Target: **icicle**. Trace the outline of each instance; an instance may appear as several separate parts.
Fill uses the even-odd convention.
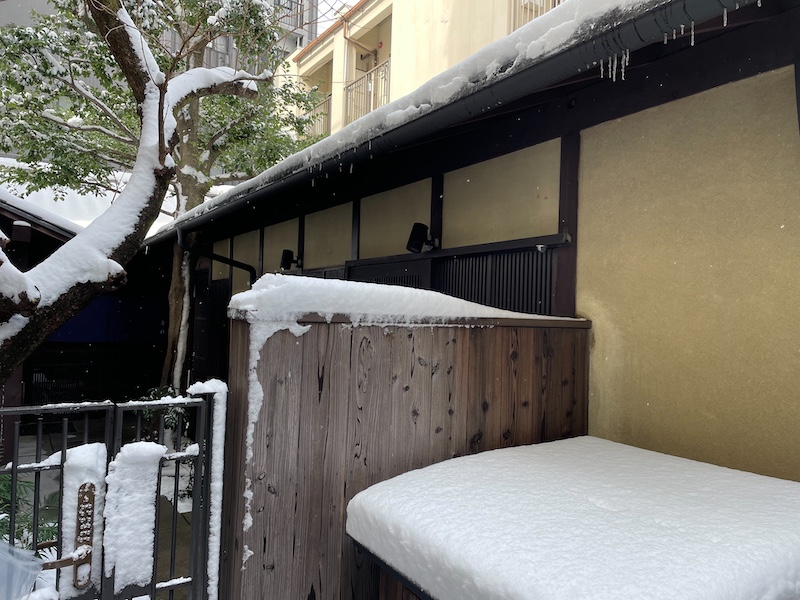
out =
[[[672,34],[672,39],[675,40],[676,40],[676,31],[673,27]]]
[[[312,178],[312,183],[311,181],[312,188],[315,187],[315,179]]]
[[[617,55],[615,54],[613,58],[614,62],[613,61],[612,76],[612,81],[614,82],[616,81],[617,63]]]
[[[349,170],[350,174],[352,174],[354,169],[354,164],[352,163],[351,162]]]
[[[621,63],[621,77],[622,81],[625,81],[625,69],[628,64],[629,60],[629,51],[627,48],[623,53]]]
[[[368,148],[371,152],[372,148],[372,140],[370,139],[368,143]]]
[[[668,42],[668,35],[665,31],[664,34],[663,43],[666,45]]]
[[[727,9],[726,6],[723,10],[723,27],[727,27]]]
[[[682,37],[685,33],[685,25],[683,24],[680,25],[680,31]]]
[[[735,10],[739,10],[740,6],[738,0],[735,4]]]
[[[762,5],[762,0],[757,0],[757,6],[760,8]]]
[[[691,46],[694,46],[695,44],[695,34],[694,21],[691,21]]]
[[[600,75],[601,79],[604,79],[604,60],[601,60],[600,63]]]

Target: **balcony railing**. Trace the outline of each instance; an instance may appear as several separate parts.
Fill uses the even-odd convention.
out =
[[[345,125],[350,123],[373,110],[389,102],[390,76],[390,59],[388,59],[369,71],[363,76],[351,84],[345,87],[345,104],[346,108],[345,119]]]
[[[558,6],[564,0],[510,0],[510,30],[513,31],[521,27],[536,18],[544,14],[556,6]]]
[[[291,32],[304,28],[304,7],[302,1],[294,0],[274,0],[274,5],[279,16],[282,27]]]
[[[311,137],[317,137],[331,133],[331,121],[330,117],[331,111],[331,97],[329,94],[323,101],[318,104],[310,111],[304,115],[313,119],[311,126],[309,128],[308,135]]]

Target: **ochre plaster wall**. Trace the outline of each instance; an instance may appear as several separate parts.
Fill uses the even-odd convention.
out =
[[[558,212],[560,169],[560,139],[556,139],[444,174],[443,221],[443,247],[448,248],[558,233]]]
[[[581,145],[577,307],[579,314],[593,320],[590,383],[590,433],[647,448],[760,473],[800,480],[800,149],[793,70],[788,68],[715,89],[583,131]]]
[[[260,275],[260,250],[261,230],[259,229],[233,237],[233,259],[252,266],[256,269],[257,274]],[[250,288],[249,273],[243,269],[233,268],[232,293],[236,293],[246,290]]]
[[[304,268],[311,269],[342,265],[351,258],[352,224],[352,217],[353,203],[348,203],[307,215],[305,219],[304,254]]]
[[[431,179],[426,179],[371,196],[363,198],[361,202],[360,229],[360,247],[359,258],[369,258],[407,253],[406,246],[414,222],[422,222],[430,226],[431,204]]]
[[[297,252],[299,225],[299,219],[293,219],[288,221],[283,222],[264,228],[263,268],[264,272],[272,272],[280,270],[280,264],[281,254],[284,249],[290,249],[296,257]]]

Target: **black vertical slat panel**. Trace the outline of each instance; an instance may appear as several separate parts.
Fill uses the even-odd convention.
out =
[[[467,300],[515,311],[551,314],[552,266],[552,250],[540,251],[533,249],[514,252],[446,258],[434,260],[432,274],[432,289]]]

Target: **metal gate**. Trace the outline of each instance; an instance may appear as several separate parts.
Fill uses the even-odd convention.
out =
[[[206,598],[209,521],[212,394],[196,398],[171,398],[153,401],[81,403],[0,409],[1,426],[14,430],[11,448],[0,447],[0,541],[35,550],[45,562],[43,587],[55,586],[62,594],[82,600],[146,598],[157,599],[201,599]],[[120,569],[130,569],[121,563],[110,564],[109,535],[105,528],[111,505],[124,507],[124,498],[111,496],[112,492],[124,496],[117,488],[104,487],[109,464],[127,446],[126,453],[149,445],[132,443],[149,441],[169,448],[155,459],[156,496],[154,506],[152,557],[143,557],[144,571],[152,558],[152,571],[148,580],[120,587]],[[90,481],[77,485],[70,457],[95,447],[101,464],[99,492]],[[117,545],[133,542],[120,538]],[[64,506],[75,507],[66,515]]]

